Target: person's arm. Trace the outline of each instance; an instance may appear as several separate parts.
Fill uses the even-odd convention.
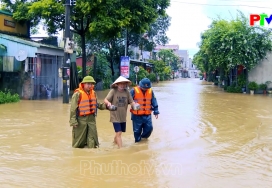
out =
[[[154,116],[155,114],[156,120],[158,117],[159,112],[158,109],[158,104],[154,93],[152,90],[152,96],[151,103]]]
[[[135,92],[133,87],[130,91],[130,94],[132,98],[133,100],[135,96]]]
[[[112,88],[104,100],[104,102],[107,107],[111,106],[111,104],[113,100],[114,91]]]
[[[97,108],[100,110],[105,110],[106,108],[106,104],[103,102],[104,103],[98,102],[97,94],[95,93],[97,101]]]
[[[79,92],[75,93],[74,93],[71,100],[70,115],[70,121],[69,119],[70,126],[72,126],[77,127],[78,123],[77,119],[78,113],[78,102],[80,94]]]
[[[135,103],[131,94],[131,92],[127,91],[128,93],[128,103],[132,106],[133,106],[137,103]]]

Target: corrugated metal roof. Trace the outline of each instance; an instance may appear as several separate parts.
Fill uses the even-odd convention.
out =
[[[0,9],[0,14],[4,14],[7,15],[12,16],[12,13],[7,11],[1,10]]]
[[[6,56],[15,56],[18,52],[20,50],[25,50],[27,53],[27,57],[35,57],[35,55],[37,51],[37,47],[40,47],[40,44],[35,43],[30,41],[24,40],[18,37],[11,36],[3,34],[0,34],[0,43],[7,47]]]
[[[147,64],[154,64],[152,63],[138,60],[130,59],[130,61],[138,63]]]
[[[40,44],[35,42],[26,40],[21,38],[9,35],[3,34],[0,33],[0,38],[1,38],[12,41],[23,44],[35,47],[40,47]]]
[[[63,48],[51,45],[41,43],[34,41],[29,40],[14,36],[12,36],[0,33],[0,43],[6,46],[7,48],[7,54],[4,55],[11,56],[15,56],[20,49],[26,50],[28,53],[28,57],[35,57],[35,54],[37,53],[41,53],[52,55],[57,55],[62,56],[59,54],[61,50],[62,52],[63,50]],[[51,54],[52,50],[58,50],[53,53],[52,52]],[[46,49],[47,47],[48,51],[44,49]],[[50,51],[51,49],[51,53]]]

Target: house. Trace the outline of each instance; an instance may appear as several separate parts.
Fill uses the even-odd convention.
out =
[[[76,65],[80,67],[82,67],[82,56],[78,56],[80,57],[76,57]],[[91,67],[93,64],[93,58],[92,58],[88,60],[87,59],[86,65],[87,67]]]
[[[180,57],[178,52],[179,50],[179,45],[163,45],[165,46],[161,45],[158,45],[154,48],[153,53],[154,57],[157,57],[157,53],[161,50],[164,49],[168,49],[173,51],[175,55],[176,54],[179,58]]]
[[[142,67],[150,73],[154,71],[153,69],[154,67],[153,63],[146,62],[133,59],[130,59],[131,69],[133,70],[135,66],[140,66]]]
[[[22,99],[38,99],[56,97],[60,96],[62,93],[62,80],[59,76],[63,62],[64,50],[56,46],[41,43],[30,40],[29,33],[28,35],[29,29],[26,25],[21,25],[12,18],[12,14],[4,11],[0,11],[0,24],[5,26],[0,28],[0,80],[0,90],[9,89],[19,94]]]
[[[248,74],[248,80],[249,82],[254,81],[259,84],[265,83],[267,81],[272,81],[272,53],[270,52],[268,52],[266,58],[260,62],[260,63],[256,65],[256,67],[249,71]],[[269,84],[268,87],[271,88],[272,86],[272,84]]]
[[[180,67],[179,71],[174,74],[179,74],[180,76],[185,78],[188,77],[198,77],[199,72],[196,67],[192,64],[192,60],[193,59],[189,58],[189,54],[188,50],[181,50],[179,49],[179,45],[167,45],[161,46],[163,45],[157,45],[153,51],[155,55],[156,57],[156,55],[160,50],[165,49],[169,49],[173,51],[175,55],[176,55],[179,57],[180,63]]]

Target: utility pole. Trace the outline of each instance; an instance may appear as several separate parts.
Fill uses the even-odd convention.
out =
[[[128,32],[127,34],[127,29],[125,29],[125,56],[127,56],[127,38]]]
[[[75,5],[75,0],[65,0],[65,32],[64,39],[65,43],[64,47],[64,56],[62,70],[63,68],[63,103],[69,103],[69,99],[70,81],[70,62],[71,62],[70,58],[70,54],[65,48],[67,48],[68,45],[71,45],[72,47],[72,43],[70,41],[70,17],[71,11],[70,7],[71,5]]]

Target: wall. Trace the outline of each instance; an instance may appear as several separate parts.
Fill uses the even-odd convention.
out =
[[[248,80],[250,81],[254,81],[258,83],[258,84],[265,83],[267,81],[272,81],[272,53],[268,53],[267,55],[267,59],[265,59],[261,62],[253,69],[249,72],[248,76]],[[271,83],[269,86],[270,88],[272,85]]]
[[[78,57],[77,59],[76,57],[76,65],[82,67],[82,57]],[[87,61],[86,63],[86,67],[87,66],[91,67],[93,64],[93,62],[91,61]]]
[[[23,36],[27,37],[28,33],[28,32],[26,24],[21,25],[12,18],[12,14],[9,13],[4,11],[0,11],[0,26],[1,24],[0,31],[1,31],[5,33],[9,33],[21,36]]]

